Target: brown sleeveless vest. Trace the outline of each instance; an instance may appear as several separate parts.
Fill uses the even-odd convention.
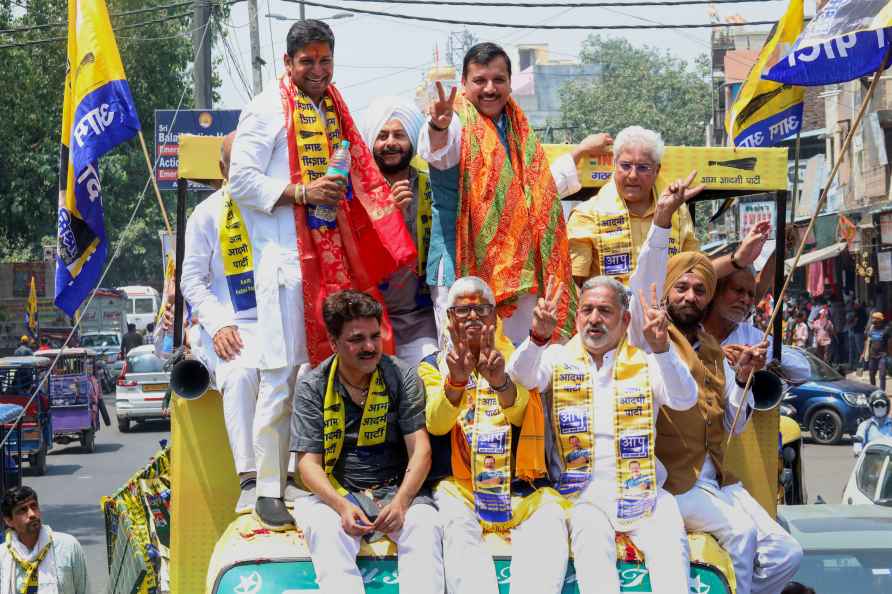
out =
[[[730,484],[737,481],[723,468],[726,433],[724,427],[724,414],[725,406],[724,391],[725,381],[722,350],[715,338],[702,330],[699,334],[700,348],[695,352],[683,333],[670,323],[669,329],[670,337],[682,359],[689,368],[698,387],[698,404],[687,411],[678,411],[661,407],[657,424],[656,455],[669,472],[664,488],[672,494],[681,494],[691,489],[699,476],[706,454],[710,456],[717,472],[719,485]]]

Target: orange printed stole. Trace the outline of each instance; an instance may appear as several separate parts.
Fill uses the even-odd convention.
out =
[[[506,105],[508,153],[501,141],[494,121],[478,112],[471,102],[463,98],[456,101],[456,110],[463,123],[460,164],[459,197],[456,236],[456,276],[474,275],[484,279],[493,290],[502,316],[511,315],[518,296],[543,290],[549,274],[564,283],[565,291],[561,298],[556,336],[571,337],[577,299],[572,276],[566,228],[561,204],[545,153],[525,115],[512,98]]]
[[[378,284],[404,266],[414,265],[417,255],[413,239],[405,225],[402,214],[393,204],[389,186],[377,168],[370,151],[364,143],[340,93],[333,85],[329,85],[323,105],[331,105],[334,113],[324,115],[336,118],[341,138],[350,142],[351,165],[347,199],[337,208],[336,225],[310,229],[307,207],[295,205],[294,209],[298,248],[301,264],[307,346],[311,365],[316,366],[332,354],[322,317],[322,304],[329,294],[349,288],[367,292],[383,303]],[[295,124],[295,105],[300,92],[285,74],[278,80],[286,123],[291,183],[302,183],[300,131]],[[385,311],[382,329],[385,340],[385,352],[393,353],[392,331]],[[334,149],[328,137],[329,156]]]

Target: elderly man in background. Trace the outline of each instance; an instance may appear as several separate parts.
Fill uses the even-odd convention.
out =
[[[437,350],[437,332],[430,292],[426,279],[428,247],[430,242],[432,197],[430,178],[426,167],[420,168],[417,160],[413,161],[419,134],[425,118],[414,104],[397,97],[381,97],[374,100],[366,110],[362,130],[363,138],[372,151],[377,166],[391,187],[395,204],[402,210],[406,226],[414,240],[418,255],[417,262],[398,271],[379,286],[392,325],[397,356],[412,365],[416,365],[426,356]]]
[[[456,101],[456,88],[447,96],[439,81],[437,85],[438,96],[430,105],[430,118],[420,135],[418,154],[430,164],[433,193],[433,223],[427,277],[432,290],[439,331],[446,325],[446,302],[449,288],[457,277],[472,275],[482,278],[494,292],[507,337],[517,345],[528,335],[537,293],[542,293],[547,276],[553,275],[569,289],[561,296],[559,329],[567,338],[572,332],[572,313],[575,308],[575,291],[571,284],[566,231],[560,199],[581,189],[575,164],[586,155],[593,157],[606,153],[612,140],[607,134],[593,135],[549,166],[543,149],[520,106],[510,97],[512,65],[506,52],[494,43],[480,43],[469,49],[464,58],[462,72],[463,95]]]
[[[429,480],[438,482],[434,492],[443,526],[443,549],[447,589],[452,594],[496,594],[500,588],[492,558],[483,540],[484,529],[510,534],[512,549],[511,593],[516,594],[557,594],[562,588],[569,554],[563,502],[548,480],[544,456],[544,422],[539,394],[514,383],[505,369],[514,347],[503,334],[496,313],[496,300],[490,287],[479,277],[462,277],[453,284],[448,292],[449,343],[443,353],[426,358],[418,368],[427,392],[426,414],[428,431],[432,434],[433,462]]]
[[[574,279],[580,284],[592,276],[605,275],[615,277],[625,285],[637,265],[640,250],[653,221],[657,197],[664,191],[658,182],[665,145],[659,133],[637,126],[629,126],[618,133],[613,145],[614,171],[610,180],[596,195],[575,208],[566,224]],[[717,275],[721,277],[750,265],[758,257],[771,225],[760,225],[757,233],[745,238],[735,253],[715,260]],[[673,215],[669,240],[669,255],[699,249],[688,207],[683,205]],[[685,201],[699,194],[704,188],[702,184],[686,190]],[[688,181],[688,186],[697,175],[694,171]]]
[[[248,513],[254,508],[256,497],[256,466],[252,431],[260,380],[257,364],[258,342],[256,297],[253,271],[241,272],[236,264],[242,256],[252,251],[252,240],[257,231],[254,225],[255,212],[250,209],[241,210],[232,199],[228,183],[230,158],[235,132],[224,137],[221,149],[220,169],[224,180],[222,188],[201,202],[188,218],[185,236],[185,254],[182,266],[181,288],[184,296],[198,319],[201,331],[201,360],[207,364],[223,397],[224,419],[241,491],[235,513]]]

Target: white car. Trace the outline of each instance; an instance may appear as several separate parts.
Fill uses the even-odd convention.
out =
[[[163,369],[163,361],[156,356],[154,345],[142,345],[129,350],[124,366],[116,384],[115,403],[118,427],[121,432],[129,432],[131,421],[139,421],[162,418],[162,408],[164,397],[169,385],[170,372]]]
[[[861,504],[877,504],[887,506],[892,506],[892,438],[881,437],[873,440],[865,446],[857,459],[849,480],[844,491],[842,500],[844,504],[856,505]]]

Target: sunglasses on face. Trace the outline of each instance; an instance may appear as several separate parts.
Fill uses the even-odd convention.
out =
[[[619,161],[617,164],[620,170],[628,174],[634,169],[638,175],[646,175],[652,173],[655,169],[653,165],[647,164],[632,163],[625,161]]]
[[[494,306],[490,304],[469,304],[450,307],[449,309],[457,319],[465,319],[469,317],[471,312],[475,312],[478,318],[488,317],[494,310]]]
[[[872,408],[876,410],[887,409],[889,405],[882,403],[876,403],[872,405]]]

